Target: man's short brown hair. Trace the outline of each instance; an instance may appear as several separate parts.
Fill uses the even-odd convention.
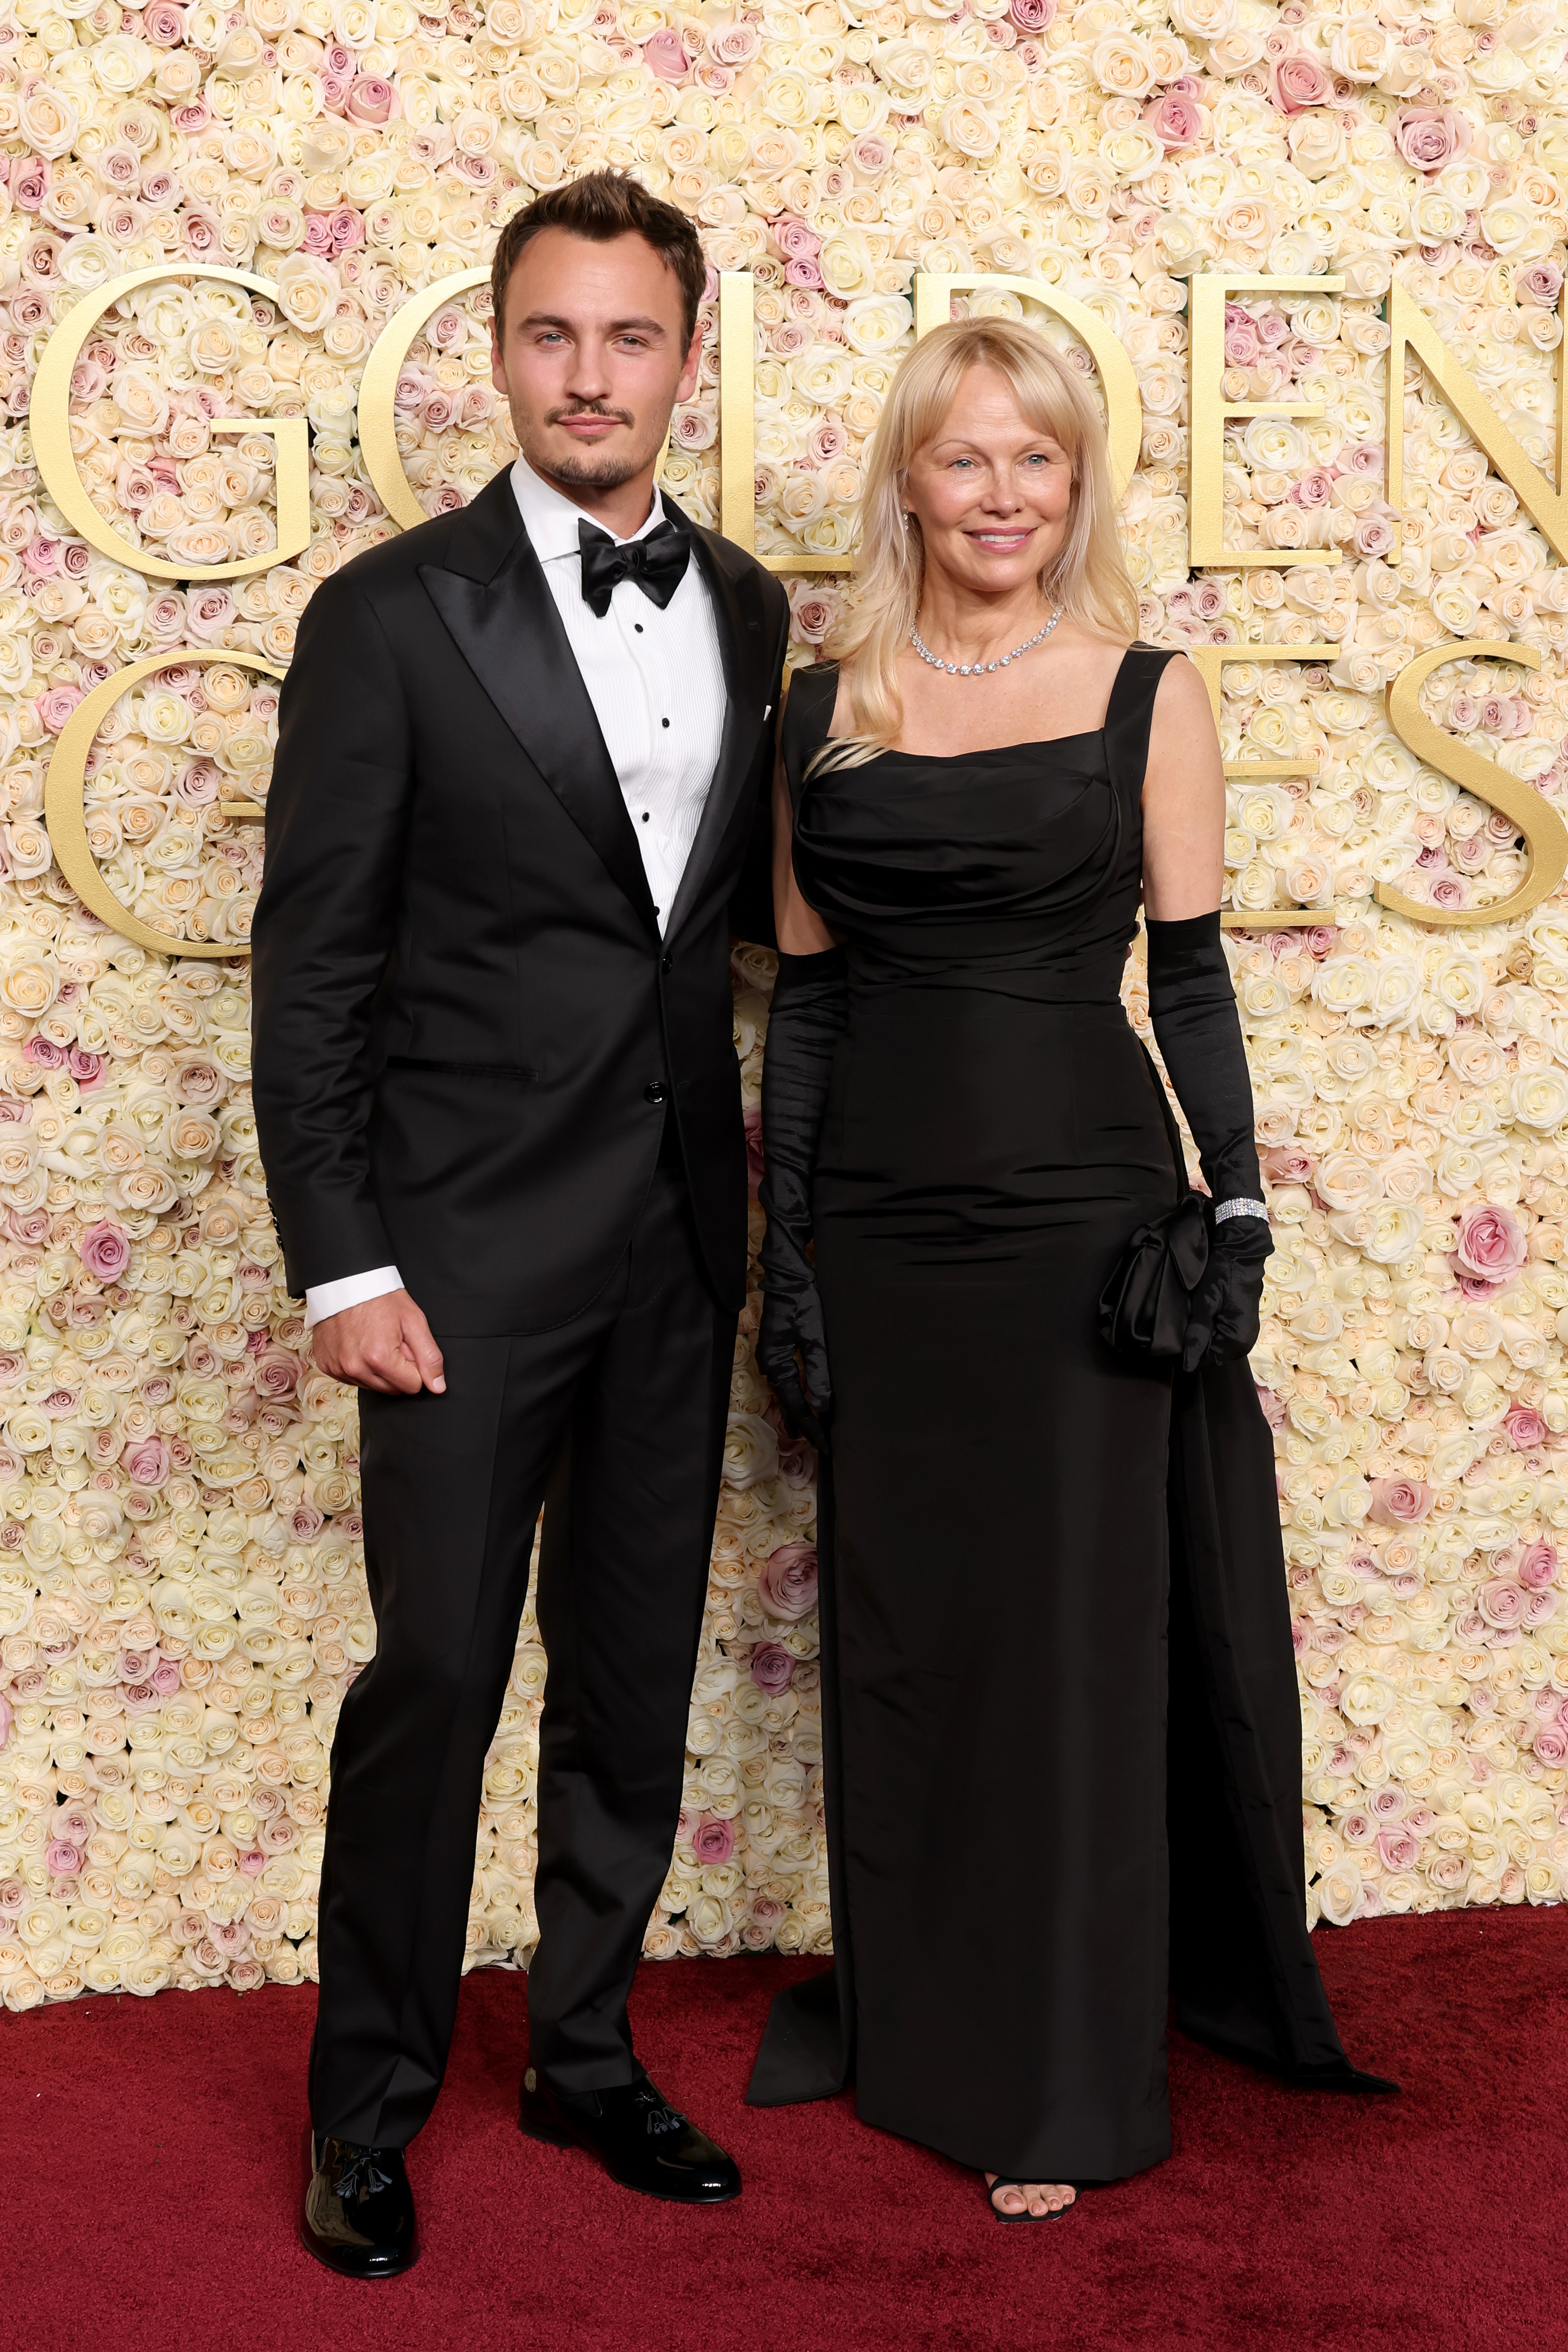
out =
[[[675,276],[682,294],[685,344],[691,343],[706,280],[706,266],[695,228],[681,211],[653,195],[634,178],[608,169],[596,171],[544,194],[508,220],[499,235],[492,267],[492,295],[497,338],[502,331],[506,294],[515,266],[528,242],[544,229],[558,228],[591,242],[608,242],[630,233],[644,238]]]

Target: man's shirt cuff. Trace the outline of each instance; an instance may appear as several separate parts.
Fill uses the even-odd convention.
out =
[[[387,1265],[306,1288],[305,1327],[308,1330],[319,1323],[350,1307],[392,1292],[403,1286],[396,1265]]]

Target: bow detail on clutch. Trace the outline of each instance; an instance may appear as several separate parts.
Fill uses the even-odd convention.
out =
[[[690,541],[666,520],[642,539],[620,543],[585,520],[579,527],[582,595],[597,617],[606,617],[616,585],[629,578],[662,610],[666,607],[685,572],[690,554]]]
[[[1210,1247],[1208,1214],[1203,1196],[1190,1191],[1176,1209],[1143,1225],[1133,1234],[1105,1286],[1098,1306],[1101,1335],[1119,1352],[1162,1363],[1181,1363],[1185,1355],[1192,1297],[1207,1267]]]

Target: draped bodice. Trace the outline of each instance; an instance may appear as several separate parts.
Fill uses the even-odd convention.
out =
[[[847,942],[852,985],[967,986],[1051,1003],[1115,1002],[1138,909],[1142,877],[1141,791],[1155,690],[1168,654],[1134,646],[1122,661],[1102,730],[940,759],[889,751],[861,765],[805,772],[830,728],[839,677],[834,665],[795,673],[786,714],[783,749],[795,816],[794,870],[805,898]]]

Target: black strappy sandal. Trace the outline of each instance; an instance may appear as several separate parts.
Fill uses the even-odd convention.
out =
[[[1029,2183],[1015,2178],[998,2175],[986,2186],[987,2201],[995,2219],[1001,2223],[1033,2222],[1059,2219],[1074,2209],[1080,2186],[1074,2183],[1063,2183],[1059,2185],[1074,2188],[1075,2194],[1071,2203],[1040,2213],[1030,2212],[1026,2205],[1024,2211],[1017,2213],[1003,2212],[993,2203],[997,2190],[1012,2188],[1026,2189]]]

